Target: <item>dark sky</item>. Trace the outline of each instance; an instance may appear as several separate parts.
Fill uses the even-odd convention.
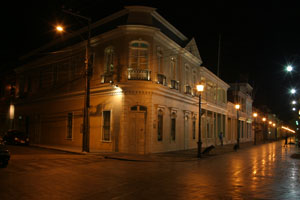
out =
[[[291,115],[290,96],[287,90],[297,83],[297,75],[291,76],[282,71],[287,62],[292,62],[300,74],[300,59],[296,60],[300,52],[300,5],[290,1],[268,1],[264,4],[259,1],[246,1],[242,4],[230,3],[232,1],[183,1],[179,2],[175,1],[151,0],[146,1],[96,0],[75,1],[71,0],[56,0],[44,1],[11,1],[5,6],[1,6],[1,31],[2,45],[1,56],[2,64],[14,62],[22,55],[58,37],[53,30],[53,26],[58,22],[63,22],[77,28],[84,25],[61,12],[61,7],[71,8],[83,15],[90,16],[94,22],[121,9],[126,5],[145,5],[155,7],[160,14],[189,38],[195,37],[205,67],[216,73],[219,33],[222,38],[221,42],[220,75],[225,82],[236,82],[240,80],[246,80],[253,86],[255,95],[254,105],[266,105],[283,120],[288,120]]]

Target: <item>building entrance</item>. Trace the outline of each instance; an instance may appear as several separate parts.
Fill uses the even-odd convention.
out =
[[[129,135],[128,133],[129,139],[129,153],[145,154],[146,152],[146,118],[147,108],[143,106],[133,106],[132,108],[131,106],[130,120],[129,125],[130,123]]]

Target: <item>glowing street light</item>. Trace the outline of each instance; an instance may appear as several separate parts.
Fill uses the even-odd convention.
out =
[[[286,68],[286,71],[291,72],[293,69],[294,68],[290,65],[289,64]]]
[[[256,119],[258,115],[256,112],[254,114],[253,112],[254,122],[254,145],[256,145]]]
[[[204,90],[204,85],[202,84],[198,84],[196,87],[196,88],[199,93],[199,114],[198,129],[198,143],[197,141],[198,147],[198,152],[197,157],[200,158],[201,156],[202,143],[201,136],[201,117],[202,113],[201,108],[201,95]]]
[[[61,25],[57,25],[56,28],[57,31],[59,32],[63,32],[64,30],[64,29]]]
[[[255,118],[259,115],[256,113],[257,112],[253,113],[253,117]]]
[[[294,111],[296,111],[296,108],[294,107],[291,109]]]
[[[240,132],[239,127],[239,112],[240,106],[241,105],[237,104],[236,103],[235,108],[237,111],[237,148],[239,148],[240,133],[238,132]]]
[[[265,143],[267,136],[265,128],[265,123],[267,119],[265,118],[267,117],[263,117],[262,119],[263,123],[263,140]]]
[[[295,99],[294,101],[293,99],[292,104],[295,105],[296,103]]]
[[[296,89],[292,88],[290,91],[291,94],[295,94],[296,93]]]

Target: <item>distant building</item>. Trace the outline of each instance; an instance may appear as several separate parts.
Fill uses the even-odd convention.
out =
[[[232,101],[232,104],[228,104],[228,119],[229,119],[228,123],[230,127],[230,122],[233,126],[231,127],[236,127],[236,125],[231,118],[236,119],[238,115],[238,123],[240,134],[240,141],[243,142],[249,141],[253,140],[252,121],[253,123],[252,112],[252,105],[253,101],[252,96],[252,92],[253,88],[247,83],[231,83],[228,92],[228,101]],[[235,103],[240,105],[240,109],[237,111],[234,107]],[[234,131],[236,137],[237,130]]]
[[[12,129],[14,124],[13,100],[15,99],[16,82],[16,78],[15,74],[13,70],[3,70],[2,72],[1,70],[0,81],[0,136],[4,134],[8,129]]]
[[[227,102],[227,91],[230,86],[204,67],[194,39],[189,39],[156,12],[154,8],[135,6],[128,6],[123,10],[92,24],[91,53],[92,65],[90,123],[90,151],[126,152],[142,154],[196,148],[198,139],[198,95],[194,87],[200,82],[206,84],[202,97],[202,141],[204,147],[213,144],[220,145],[218,135],[221,131],[224,135],[224,143],[236,143],[235,128],[236,112],[232,110],[233,103]],[[59,39],[38,50],[57,52],[43,57],[36,57],[35,50],[27,56],[28,62],[15,70],[17,74],[17,95],[15,101],[15,117],[19,119],[14,125],[20,129],[29,129],[31,144],[60,145],[78,147],[82,147],[82,134],[84,91],[84,74],[85,42],[75,42],[71,36],[67,36],[65,41]],[[231,86],[229,94],[235,96],[242,106],[240,113],[239,122],[241,133],[241,141],[251,141],[251,120],[252,104],[251,93],[252,89],[249,84]],[[87,32],[83,28],[80,33]]]

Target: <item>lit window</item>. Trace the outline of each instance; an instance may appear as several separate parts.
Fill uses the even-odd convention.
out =
[[[148,44],[142,41],[135,41],[131,43],[130,48],[130,62],[129,64],[130,68],[139,69],[148,69]]]
[[[104,68],[105,73],[109,73],[114,71],[114,51],[113,47],[107,47],[105,50],[105,70]]]

